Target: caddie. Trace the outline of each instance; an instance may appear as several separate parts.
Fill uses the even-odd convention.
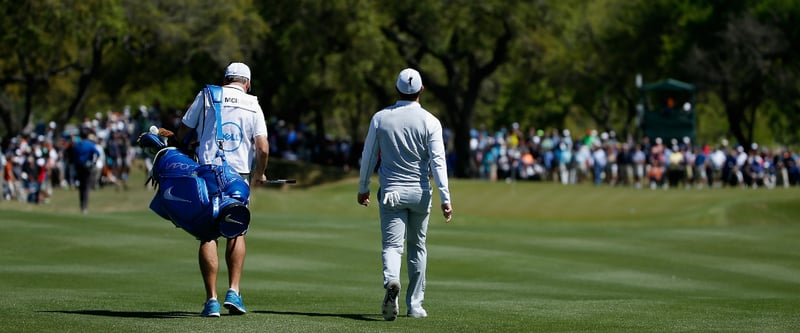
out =
[[[222,163],[218,151],[221,147],[226,162],[249,183],[251,188],[266,181],[265,172],[268,160],[269,147],[265,117],[256,96],[248,94],[251,89],[251,70],[245,63],[233,62],[228,65],[225,71],[222,89],[222,100],[218,118],[209,98],[203,91],[199,92],[183,117],[177,135],[177,142],[196,141],[195,151],[199,165],[218,165]],[[225,255],[228,271],[229,288],[223,304],[230,314],[240,315],[246,313],[240,290],[240,283],[246,251],[244,234],[233,238],[227,238]],[[217,298],[216,283],[218,268],[218,238],[211,239],[200,239],[199,256],[199,264],[205,286],[206,300],[201,316],[206,317],[220,317],[220,304]]]

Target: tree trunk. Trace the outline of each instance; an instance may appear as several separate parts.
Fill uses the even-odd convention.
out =
[[[6,131],[6,135],[4,136],[10,137],[14,137],[20,133],[20,128],[17,126],[16,121],[11,108],[5,105],[1,105],[0,108],[0,118],[2,121]]]
[[[104,42],[101,36],[97,36],[94,43],[93,43],[91,63],[89,67],[82,70],[78,82],[78,86],[75,95],[66,112],[61,115],[58,119],[58,122],[63,123],[68,123],[78,112],[82,108],[87,96],[88,91],[91,83],[94,79],[96,74],[102,65],[103,55],[103,51],[102,50]]]
[[[748,145],[749,143],[747,138],[742,129],[743,115],[743,110],[741,106],[734,104],[725,103],[725,109],[726,113],[729,124],[729,128],[731,133],[738,143],[744,145]]]
[[[455,158],[455,163],[453,172],[456,177],[463,178],[473,177],[478,171],[472,169],[470,145],[470,131],[472,127],[472,115],[457,119],[459,123],[454,123],[453,133]]]

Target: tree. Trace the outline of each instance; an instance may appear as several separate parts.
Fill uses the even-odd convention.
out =
[[[787,44],[772,62],[773,70],[767,80],[767,95],[769,99],[767,106],[763,108],[770,133],[764,136],[772,139],[776,142],[783,144],[800,142],[800,128],[793,125],[800,123],[800,59],[796,51],[800,46],[800,27],[796,23],[800,18],[800,3],[789,0],[770,0],[757,2],[752,10],[754,15],[762,22],[768,22],[778,30]]]
[[[732,14],[723,29],[713,32],[708,44],[695,44],[687,59],[687,68],[695,73],[698,84],[711,89],[720,97],[725,109],[731,133],[738,143],[748,146],[754,141],[754,131],[758,110],[768,99],[770,77],[779,73],[776,66],[779,54],[784,53],[788,50],[789,45],[783,35],[773,26],[760,22],[749,13]]]
[[[536,14],[543,16],[546,9],[543,2],[524,3],[496,1],[475,2],[471,1],[397,3],[388,9],[393,19],[382,28],[386,38],[394,44],[400,57],[406,62],[407,66],[421,70],[426,91],[432,94],[442,104],[444,115],[444,125],[454,130],[454,149],[456,158],[455,177],[467,177],[471,175],[469,139],[475,113],[482,93],[487,92],[485,86],[499,69],[510,61],[510,51],[516,38],[522,30],[536,23],[527,21],[526,15]]]
[[[581,124],[608,131],[613,130],[624,136],[638,134],[636,105],[638,98],[635,80],[637,74],[641,74],[644,79],[654,81],[680,74],[670,71],[674,62],[673,49],[678,47],[671,38],[677,31],[681,31],[693,20],[680,18],[685,12],[677,10],[674,1],[668,0],[652,1],[603,0],[590,2],[580,1],[563,1],[556,7],[559,18],[549,27],[555,31],[558,41],[549,50],[546,68],[550,69],[547,73],[548,80],[565,99],[569,100],[572,108],[577,112],[571,117],[591,120],[589,125],[586,120]]]
[[[55,82],[67,76],[75,80],[74,92],[69,99],[65,110],[58,118],[60,124],[73,116],[85,100],[90,82],[95,76],[103,60],[103,56],[119,31],[120,10],[119,3],[114,1],[84,1],[74,2],[29,1],[22,3],[3,2],[3,12],[10,14],[4,22],[3,42],[12,47],[4,48],[0,69],[4,101],[0,105],[0,114],[7,132],[11,135],[17,134],[30,122],[35,103],[34,99],[47,93]]]
[[[269,101],[266,112],[270,117],[276,117],[294,125],[309,124],[315,137],[307,139],[321,141],[330,136],[328,131],[341,136],[347,136],[359,140],[367,130],[360,125],[388,99],[386,79],[392,77],[388,70],[396,66],[384,65],[392,59],[385,55],[389,50],[378,28],[382,18],[377,6],[381,3],[370,1],[339,0],[335,1],[298,1],[265,4],[260,13],[271,27],[271,32],[261,44],[263,52],[257,58],[264,66],[260,75],[269,81],[258,89],[259,97]]]
[[[62,126],[82,113],[88,101],[101,99],[107,108],[120,92],[147,90],[161,82],[190,73],[198,73],[201,78],[215,77],[217,82],[222,69],[228,61],[248,57],[253,50],[251,40],[258,38],[265,27],[258,16],[252,14],[252,1],[245,0],[220,2],[207,0],[187,4],[171,1],[142,2],[131,0],[47,1],[35,0],[18,4],[3,1],[1,10],[8,14],[1,24],[4,29],[3,40],[10,47],[1,49],[0,68],[0,117],[9,135],[16,135],[29,123],[34,111],[41,120],[48,116]],[[192,62],[202,64],[196,67],[186,66]],[[184,84],[186,89],[198,89]]]

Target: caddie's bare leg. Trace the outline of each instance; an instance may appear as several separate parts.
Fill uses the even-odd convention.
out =
[[[199,259],[200,269],[203,277],[206,294],[206,299],[217,298],[216,283],[218,267],[217,240],[201,242],[199,250]]]
[[[240,236],[228,240],[226,248],[226,261],[228,269],[229,284],[229,288],[240,292],[239,286],[245,258],[246,248],[244,236]]]

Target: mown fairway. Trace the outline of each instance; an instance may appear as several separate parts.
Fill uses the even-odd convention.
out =
[[[800,332],[800,189],[751,190],[733,189],[659,191],[530,183],[488,183],[480,181],[452,181],[455,221],[446,225],[436,210],[429,232],[429,265],[426,304],[428,319],[401,318],[387,323],[380,316],[381,288],[380,237],[376,204],[366,208],[357,205],[355,180],[315,188],[265,189],[256,191],[242,293],[249,313],[243,317],[199,318],[204,296],[196,258],[197,245],[192,237],[147,209],[152,193],[145,190],[139,175],[126,192],[108,188],[92,192],[88,216],[78,214],[77,192],[59,190],[50,204],[38,206],[0,202],[0,285],[2,289],[0,325],[4,331],[25,332],[559,332],[564,331],[629,332]],[[227,279],[223,263],[218,290],[224,295]]]

